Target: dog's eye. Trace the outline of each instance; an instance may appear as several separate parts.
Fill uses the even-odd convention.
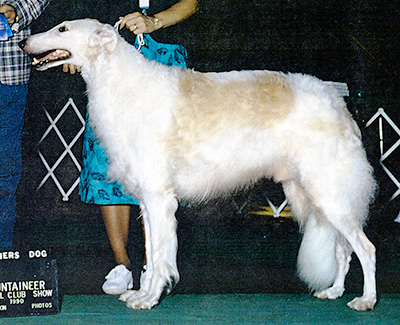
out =
[[[66,32],[68,29],[64,26],[60,26],[62,27],[59,27],[58,31],[59,29],[59,32]]]

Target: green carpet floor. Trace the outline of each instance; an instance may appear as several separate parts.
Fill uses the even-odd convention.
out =
[[[158,306],[152,310],[140,311],[128,309],[123,302],[118,301],[117,296],[95,295],[68,295],[63,297],[61,312],[55,315],[7,318],[0,319],[0,324],[86,324],[123,324],[127,323],[138,324],[282,324],[400,324],[400,294],[383,294],[374,311],[358,312],[349,309],[345,304],[355,296],[348,294],[340,299],[332,301],[316,299],[306,294],[238,294],[198,295],[181,295],[169,296]]]

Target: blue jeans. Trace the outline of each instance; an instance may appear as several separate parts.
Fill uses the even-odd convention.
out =
[[[23,123],[23,119],[26,102],[27,92],[27,85],[8,86],[0,83],[0,249],[8,249],[12,248],[13,236],[13,231],[15,219],[16,191],[21,173],[21,139]]]

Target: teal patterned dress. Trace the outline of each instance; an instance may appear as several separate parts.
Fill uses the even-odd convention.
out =
[[[138,200],[124,192],[120,184],[116,182],[112,183],[107,180],[107,171],[109,164],[108,158],[102,145],[90,125],[90,118],[87,112],[86,119],[86,125],[83,144],[83,163],[80,178],[79,194],[83,202],[101,205],[115,205],[122,204],[127,205],[138,204]],[[187,52],[185,48],[180,45],[159,43],[153,40],[150,35],[144,33],[144,39],[145,43],[140,50],[143,55],[150,60],[153,60],[168,66],[178,66],[183,68],[187,68]],[[138,49],[138,43],[136,39],[135,45]]]

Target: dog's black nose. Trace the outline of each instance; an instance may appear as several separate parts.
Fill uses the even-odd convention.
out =
[[[19,46],[21,49],[25,49],[24,48],[26,44],[26,39],[19,42]]]

